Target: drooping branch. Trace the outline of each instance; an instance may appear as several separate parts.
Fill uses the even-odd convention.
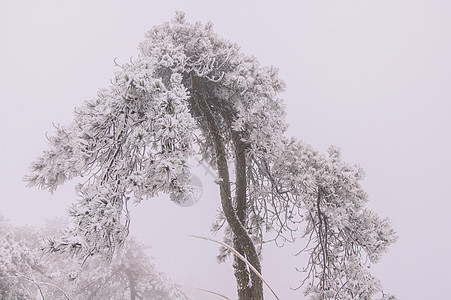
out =
[[[326,285],[328,266],[328,251],[327,246],[328,248],[327,237],[327,222],[326,218],[322,212],[321,209],[322,191],[321,187],[318,187],[317,192],[317,199],[316,203],[317,207],[317,217],[319,221],[318,224],[318,235],[319,243],[321,248],[322,260],[322,273],[320,277],[321,285],[321,290],[326,290]]]

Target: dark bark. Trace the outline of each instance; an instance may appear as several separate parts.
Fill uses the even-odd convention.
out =
[[[247,187],[246,160],[246,144],[240,140],[241,138],[238,133],[232,133],[232,139],[234,144],[235,150],[236,187],[235,200],[235,204],[237,215],[243,227],[245,227],[248,215],[247,194],[246,195]],[[253,272],[249,270],[251,282],[251,292],[253,299],[263,299],[263,292],[261,279]],[[259,258],[254,245],[252,242],[252,253],[248,254],[246,248],[239,250],[244,250],[244,253],[240,252],[240,253],[245,255],[249,262],[261,273],[261,266]],[[236,256],[235,260],[239,260]],[[245,269],[247,266],[243,265]]]
[[[136,298],[137,293],[136,288],[136,282],[134,277],[130,270],[126,269],[124,269],[125,274],[126,274],[129,281],[130,295],[130,300],[135,300]]]
[[[236,132],[232,132],[232,138],[235,149],[235,166],[236,178],[235,182],[236,186],[235,197],[235,209],[238,219],[244,228],[246,221],[247,204],[246,197],[246,186],[247,188],[246,171],[245,150],[244,143],[241,142],[239,136]],[[252,299],[252,295],[255,294],[253,286],[250,284],[250,276],[249,272],[253,273],[248,270],[248,266],[240,259],[238,257],[234,257],[234,263],[235,275],[237,279],[239,299]],[[246,256],[245,250],[234,235],[233,244],[234,247],[241,255]]]
[[[232,132],[232,141],[235,147],[236,185],[235,206],[232,200],[232,195],[230,185],[230,181],[225,144],[214,113],[225,114],[230,113],[227,111],[213,111],[216,107],[204,96],[205,92],[201,90],[202,83],[201,79],[191,75],[192,91],[191,105],[195,115],[203,117],[209,136],[213,142],[217,168],[218,170],[221,204],[226,220],[230,227],[233,234],[234,247],[238,252],[242,253],[258,272],[261,272],[261,265],[257,252],[253,243],[244,226],[246,217],[246,184],[245,151],[244,145],[240,140],[238,134]],[[241,261],[235,258],[234,268],[238,286],[238,295],[240,300],[263,300],[263,295],[262,282],[257,276],[248,270],[246,265]]]

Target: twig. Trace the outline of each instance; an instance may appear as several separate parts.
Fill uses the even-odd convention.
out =
[[[244,257],[232,247],[227,244],[210,238],[191,235],[189,236],[191,237],[206,240],[219,244],[225,247],[231,251],[240,259],[245,263],[246,263],[251,270],[262,280],[272,293],[277,300],[280,300],[276,293],[274,291],[270,286],[264,279],[260,273],[247,261],[245,257]]]
[[[197,290],[198,290],[209,293],[219,296],[225,299],[231,300],[231,299],[222,294],[218,292],[213,291],[205,289],[197,288]]]

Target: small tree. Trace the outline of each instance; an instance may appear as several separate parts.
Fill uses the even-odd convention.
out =
[[[33,277],[29,276],[33,270],[32,267],[36,266],[33,252],[26,244],[19,240],[15,239],[14,232],[14,228],[10,226],[2,216],[0,216],[0,299],[32,299],[36,294],[36,286],[33,282]]]
[[[188,299],[179,285],[175,284],[164,274],[157,271],[145,251],[146,247],[131,237],[125,242],[122,248],[115,252],[113,256],[109,262],[99,255],[94,255],[82,265],[76,257],[71,257],[62,253],[50,253],[43,251],[43,241],[47,238],[49,233],[54,233],[62,229],[60,225],[68,222],[52,221],[42,230],[26,227],[12,227],[0,217],[0,299],[35,299],[38,294],[44,299],[132,299],[151,299],[160,300],[171,299],[184,300]]]
[[[132,300],[141,299],[148,299],[163,300],[167,299],[188,300],[189,298],[185,295],[180,286],[174,283],[164,274],[157,271],[147,255],[144,251],[145,247],[135,239],[131,238],[126,241],[123,247],[117,251],[110,262],[97,255],[75,270],[65,269],[70,285],[65,284],[70,287],[76,299],[128,299]]]
[[[127,204],[131,201],[138,202],[145,197],[153,197],[160,192],[169,193],[172,201],[181,203],[191,196],[189,158],[197,155],[217,171],[222,217],[227,225],[224,238],[261,273],[260,256],[263,239],[293,241],[299,235],[298,224],[305,224],[304,235],[314,242],[309,251],[310,257],[307,269],[310,282],[305,291],[322,299],[369,297],[380,289],[373,278],[361,270],[365,254],[374,262],[396,238],[387,220],[381,220],[363,208],[366,197],[359,184],[363,174],[360,169],[341,162],[338,151],[332,150],[327,158],[299,142],[285,137],[284,106],[278,95],[285,88],[274,67],[261,67],[256,59],[242,54],[237,46],[213,33],[211,24],[187,23],[182,13],[177,13],[175,19],[149,31],[139,47],[140,54],[133,62],[121,66],[110,88],[100,90],[98,96],[75,111],[75,120],[70,126],[57,128],[55,136],[50,138],[50,147],[32,166],[32,174],[27,177],[29,184],[52,190],[69,179],[78,176],[87,176],[86,182],[78,186],[79,198],[70,213],[74,221],[62,240],[51,245],[54,251],[73,251],[85,257],[100,252],[111,256],[127,235],[130,218]],[[262,281],[239,259],[235,259],[234,267],[239,299],[263,299]]]

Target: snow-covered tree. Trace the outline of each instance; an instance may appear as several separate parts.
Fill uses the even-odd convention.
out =
[[[100,299],[153,299],[160,300],[169,299],[184,300],[189,299],[178,284],[173,283],[165,274],[158,272],[145,251],[146,247],[132,237],[128,239],[109,261],[99,255],[94,255],[83,264],[75,257],[69,256],[64,253],[49,253],[45,251],[43,242],[62,229],[60,225],[66,223],[59,220],[52,220],[43,230],[38,230],[28,227],[13,227],[0,217],[0,299],[36,299],[39,295],[44,299]]]
[[[29,184],[53,191],[57,186],[74,177],[84,176],[87,180],[76,188],[79,196],[70,213],[74,221],[62,238],[51,245],[54,251],[70,251],[86,257],[99,252],[111,257],[127,236],[130,219],[128,205],[161,192],[170,194],[171,200],[180,203],[191,197],[189,157],[198,156],[216,170],[222,213],[215,228],[221,228],[221,220],[226,223],[225,239],[261,273],[260,255],[263,240],[292,241],[303,235],[313,242],[307,267],[309,283],[306,291],[323,299],[368,297],[381,288],[362,267],[367,256],[373,263],[395,238],[389,223],[363,208],[366,197],[359,184],[363,174],[360,169],[342,162],[337,151],[332,149],[329,156],[324,156],[305,145],[283,135],[286,129],[284,104],[278,95],[285,87],[274,67],[261,66],[255,58],[242,54],[238,46],[213,33],[211,24],[187,23],[183,13],[178,13],[173,20],[150,30],[139,47],[139,56],[131,62],[121,66],[109,88],[100,90],[97,97],[75,111],[75,120],[70,125],[58,127],[54,136],[50,138],[50,148],[32,164],[32,172],[27,178]],[[263,299],[262,281],[240,260],[235,258],[234,267],[239,299]],[[297,230],[301,223],[306,227],[303,234]]]
[[[79,266],[78,270],[74,269],[70,270],[66,269],[66,279],[70,280],[70,287],[75,299],[128,299],[132,300],[139,299],[148,299],[163,300],[168,299],[185,300],[189,299],[184,293],[179,285],[175,284],[164,274],[155,270],[155,266],[151,262],[145,251],[145,247],[135,239],[131,238],[126,241],[123,247],[116,252],[110,262],[106,261],[103,257],[96,255],[91,259],[87,260],[83,266]]]
[[[15,239],[14,236],[14,229],[0,215],[0,299],[30,299],[36,295],[33,283],[33,277],[31,276],[35,262],[33,251],[22,242]]]

